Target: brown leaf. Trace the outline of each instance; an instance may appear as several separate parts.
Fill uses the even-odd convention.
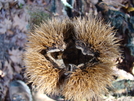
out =
[[[7,30],[11,28],[12,24],[11,20],[7,19],[3,19],[5,20],[1,22],[0,25],[0,33],[4,34]]]
[[[13,49],[8,51],[10,56],[10,60],[11,59],[13,63],[22,64],[22,57],[23,51],[21,51],[18,49]]]
[[[16,14],[13,19],[13,27],[14,27],[18,26],[20,30],[25,31],[27,31],[28,22],[26,16],[28,16],[24,13],[23,12],[22,17],[20,17]]]
[[[13,78],[13,76],[14,72],[12,67],[11,66],[11,61],[7,62],[9,61],[5,61],[5,65],[4,68],[6,68],[4,72],[6,76],[7,77],[11,79]]]

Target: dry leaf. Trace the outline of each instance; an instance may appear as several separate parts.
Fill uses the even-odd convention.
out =
[[[11,28],[12,24],[11,20],[7,19],[3,19],[5,20],[1,22],[0,25],[0,33],[4,34],[7,30]]]
[[[130,80],[134,80],[134,76],[131,74],[121,69],[119,69],[116,67],[114,68],[117,78],[118,76],[117,80],[121,80],[125,79]]]
[[[11,59],[13,63],[22,64],[22,57],[23,51],[21,51],[18,49],[13,49],[8,51],[10,56],[10,60]]]
[[[14,66],[14,70],[16,73],[20,73],[22,69],[20,66],[15,64]]]
[[[14,27],[18,26],[20,30],[25,31],[27,31],[28,22],[26,16],[27,16],[24,12],[20,18],[17,14],[16,14],[13,19],[13,27]]]
[[[33,96],[36,101],[57,101],[55,100],[54,100],[50,98],[45,94],[43,93],[45,92],[37,91],[33,91]]]
[[[124,3],[125,3],[129,0],[102,0],[104,3],[108,5],[109,9],[114,10],[120,11],[119,10],[121,9],[119,8],[125,7]]]
[[[4,68],[6,68],[5,71],[2,71],[5,73],[6,77],[12,79],[13,77],[14,72],[12,67],[11,66],[11,61],[7,62],[9,61],[5,61],[5,65]],[[8,83],[7,82],[7,84],[8,84]]]
[[[102,0],[104,2],[108,5],[119,6],[117,5],[122,5],[122,2],[124,2],[124,0]],[[128,0],[125,0],[126,1]]]

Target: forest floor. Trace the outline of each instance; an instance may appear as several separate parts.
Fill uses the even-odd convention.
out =
[[[118,30],[117,33],[117,37],[121,38],[123,40],[122,43],[122,49],[124,58],[121,60],[119,64],[120,64],[119,68],[115,68],[115,71],[117,75],[117,79],[113,82],[114,87],[115,87],[114,91],[111,90],[109,95],[103,97],[104,101],[134,101],[134,45],[134,26],[133,24],[134,20],[133,15],[134,17],[134,4],[133,0],[101,0],[104,2],[98,3],[101,1],[97,0],[79,0],[79,2],[76,0],[71,0],[75,2],[72,5],[71,13],[65,11],[65,4],[59,0],[0,0],[0,101],[10,101],[8,93],[9,93],[9,83],[14,80],[20,80],[26,83],[26,79],[24,74],[25,68],[25,66],[23,62],[23,54],[25,51],[24,47],[26,42],[27,35],[32,28],[33,24],[38,24],[42,21],[40,20],[45,20],[54,16],[63,18],[68,16],[72,17],[81,16],[86,16],[90,15],[97,16],[104,19],[106,22],[110,21],[112,25],[113,26]],[[55,100],[49,99],[45,94],[41,94],[39,93],[37,94],[33,94],[37,100],[44,101],[53,101]],[[59,100],[56,100],[56,97],[51,97],[57,101],[63,101],[63,99]],[[70,9],[68,5],[69,11]]]

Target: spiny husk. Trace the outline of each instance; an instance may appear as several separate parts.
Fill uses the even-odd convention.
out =
[[[53,20],[49,20],[45,22],[44,22],[39,26],[35,26],[35,30],[28,35],[28,38],[29,42],[27,43],[27,47],[28,45],[31,49],[36,51],[39,52],[44,49],[50,48],[57,47],[57,49],[63,48],[64,44],[63,39],[64,41],[63,34],[64,32],[62,31],[66,31],[65,28],[66,30],[66,25],[67,19],[62,21],[59,19],[51,19]]]
[[[34,52],[30,52],[26,51],[28,52],[24,55],[26,55],[26,59],[25,62],[27,67],[26,68],[26,74],[29,80],[29,82],[34,82],[32,83],[34,87],[35,85],[36,87],[36,89],[42,91],[42,90],[49,94],[55,94],[59,93],[59,86],[57,85],[59,80],[59,72],[62,71],[56,68],[54,68],[54,67],[45,57],[38,53]]]
[[[90,18],[85,18],[81,19],[81,18],[74,19],[74,25],[76,32],[75,36],[77,40],[81,40],[82,41],[88,45],[92,45],[90,46],[95,52],[99,52],[100,56],[97,58],[101,61],[106,62],[104,61],[109,62],[113,62],[113,58],[115,58],[119,57],[120,53],[119,52],[119,38],[118,40],[116,36],[115,38],[115,30],[113,30],[113,27],[108,26],[111,24],[104,24],[103,20],[102,20],[95,18],[94,19],[89,17]]]
[[[28,35],[28,42],[26,45],[26,51],[24,55],[24,59],[26,67],[26,74],[28,78],[29,76],[29,81],[34,83],[31,84],[36,85],[37,90],[42,90],[46,92],[48,94],[59,94],[59,89],[60,89],[58,84],[59,80],[59,76],[60,76],[61,69],[57,68],[55,68],[55,64],[54,66],[50,61],[46,59],[45,54],[41,54],[42,50],[47,52],[48,50],[55,47],[55,49],[64,49],[65,47],[65,43],[62,41],[64,40],[63,36],[64,30],[66,33],[66,25],[67,19],[62,21],[59,19],[54,19],[50,20],[46,21],[48,22],[43,22],[40,26],[36,26],[34,31]]]
[[[99,53],[99,56],[95,58],[99,59],[98,63],[97,63],[93,65],[89,62],[86,68],[87,69],[79,69],[72,73],[68,79],[66,80],[64,88],[62,92],[66,99],[68,99],[76,101],[81,101],[87,99],[85,100],[92,101],[93,99],[97,99],[95,101],[103,94],[105,94],[107,91],[107,86],[111,86],[111,83],[113,79],[113,72],[112,67],[116,65],[116,62],[113,60],[120,56],[119,49],[119,43],[118,45],[119,40],[116,38],[114,33],[113,28],[112,28],[105,24],[100,20],[95,19],[77,18],[76,20],[75,18],[73,24],[74,22],[75,32],[76,32],[75,35],[76,40],[80,40],[84,42],[87,46],[87,47],[90,46],[94,51]]]
[[[63,88],[62,92],[66,99],[72,100],[75,101],[80,101],[85,100],[92,101],[94,99],[96,101],[100,100],[101,101],[101,96],[107,92],[108,92],[107,89],[108,86],[111,86],[111,83],[113,79],[113,77],[112,75],[114,74],[112,69],[110,67],[114,64],[106,63],[101,63],[103,64],[99,64],[91,67],[87,67],[87,68],[82,70],[80,69],[79,69],[72,73],[68,79],[66,79],[65,84]],[[106,66],[109,66],[109,69],[108,67]]]
[[[62,20],[56,19],[48,20],[47,22],[43,22],[40,26],[36,27],[34,31],[28,36],[28,40],[29,42],[27,44],[25,56],[26,70],[27,77],[29,77],[29,81],[33,82],[33,85],[36,85],[38,90],[42,90],[46,92],[48,94],[60,94],[64,96],[66,100],[79,101],[86,100],[90,101],[94,100],[98,100],[100,96],[106,92],[107,92],[107,86],[111,86],[111,83],[113,79],[113,72],[112,67],[116,65],[116,61],[112,61],[115,59],[120,56],[119,50],[119,46],[118,41],[114,34],[113,28],[112,28],[105,24],[100,20],[87,18],[83,18],[83,19],[78,18],[71,21],[68,19]],[[61,73],[66,72],[62,69],[58,68],[48,60],[47,59],[41,52],[44,50],[47,52],[49,49],[54,48],[64,50],[67,43],[63,42],[70,37],[70,34],[76,40],[80,40],[83,42],[93,50],[93,52],[97,52],[100,54],[94,58],[96,58],[96,63],[87,63],[86,68],[81,69],[79,68],[74,71],[64,78],[63,82],[59,84]]]

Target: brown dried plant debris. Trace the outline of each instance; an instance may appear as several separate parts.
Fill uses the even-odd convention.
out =
[[[101,95],[105,94],[107,91],[107,86],[111,86],[111,81],[112,83],[114,73],[112,69],[113,66],[116,66],[116,58],[120,57],[118,40],[115,36],[113,28],[109,27],[109,24],[105,24],[100,20],[88,18],[82,18],[84,19],[78,18],[71,20],[67,19],[61,20],[53,18],[52,19],[42,23],[40,26],[36,26],[35,30],[28,35],[28,41],[24,57],[26,68],[26,74],[29,79],[29,82],[31,82],[35,85],[37,90],[45,91],[48,94],[59,94],[65,96],[65,99],[68,100],[77,101],[86,100],[90,101],[99,99]]]
[[[21,32],[26,32],[28,28],[26,27],[28,27],[28,23],[29,17],[28,13],[24,10],[24,12],[21,16],[20,18],[17,13],[15,16],[14,14],[13,21],[13,27],[19,26],[18,27],[19,29],[23,31]]]
[[[12,24],[11,20],[7,19],[4,19],[0,24],[0,34],[5,34],[6,31],[11,28]]]
[[[13,50],[9,50],[8,52],[10,56],[10,58],[13,63],[22,64],[23,64],[23,62],[22,57],[24,56],[22,56],[24,51],[23,50],[15,49],[11,49]]]

